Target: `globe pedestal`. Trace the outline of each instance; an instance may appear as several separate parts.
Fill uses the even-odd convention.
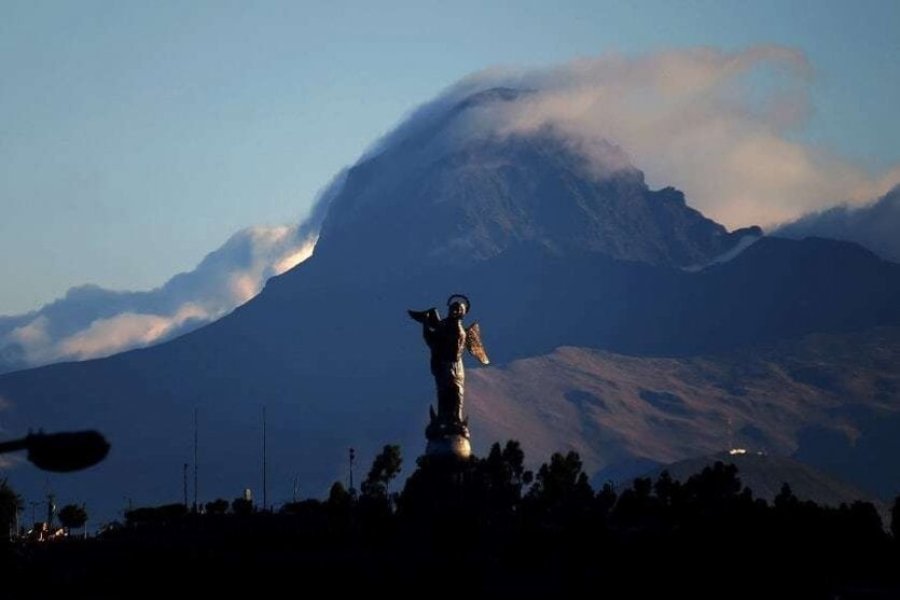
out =
[[[469,430],[467,424],[467,419],[462,421],[453,421],[442,419],[436,416],[432,409],[430,413],[431,418],[425,433],[428,440],[425,453],[427,457],[440,460],[449,459],[466,461],[472,456]]]
[[[456,459],[465,460],[471,457],[471,447],[469,438],[461,435],[453,434],[433,439],[429,439],[426,448],[426,455],[430,457],[437,458]]]

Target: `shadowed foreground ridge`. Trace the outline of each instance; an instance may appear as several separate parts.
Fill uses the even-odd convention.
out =
[[[18,597],[41,597],[51,591],[90,591],[94,597],[118,597],[139,582],[143,593],[162,593],[179,580],[178,590],[204,591],[227,597],[252,589],[258,596],[284,589],[364,593],[432,590],[437,596],[452,593],[452,583],[464,584],[466,596],[569,597],[598,590],[627,596],[689,594],[696,597],[889,598],[900,592],[900,546],[883,528],[874,506],[861,502],[830,509],[796,499],[786,484],[770,506],[742,485],[736,467],[717,463],[679,483],[664,472],[655,479],[639,479],[619,490],[607,485],[595,493],[576,453],[555,454],[534,473],[526,471],[520,444],[508,441],[503,447],[495,443],[486,457],[452,462],[422,459],[400,494],[390,492],[390,483],[402,467],[397,446],[387,446],[375,461],[359,496],[335,482],[327,501],[307,500],[285,505],[279,513],[255,512],[247,502],[209,504],[206,514],[192,514],[182,505],[131,511],[126,524],[94,539],[6,549],[7,581]],[[40,594],[29,585],[41,580]]]

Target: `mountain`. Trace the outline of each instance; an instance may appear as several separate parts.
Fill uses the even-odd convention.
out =
[[[604,144],[587,156],[549,131],[510,136],[472,134],[470,116],[491,103],[515,102],[521,95],[500,90],[471,97],[401,128],[352,168],[331,197],[313,257],[269,281],[261,294],[220,320],[164,344],[92,361],[55,365],[0,376],[0,423],[8,436],[40,427],[50,430],[98,427],[114,445],[106,462],[85,473],[51,479],[30,469],[15,469],[14,482],[32,494],[51,485],[61,499],[86,500],[108,514],[129,498],[145,503],[181,500],[183,465],[192,462],[193,410],[198,409],[200,500],[236,496],[249,486],[260,496],[263,405],[268,411],[269,499],[284,502],[297,479],[303,493],[322,494],[332,480],[347,476],[347,447],[357,448],[363,465],[383,443],[400,443],[409,462],[420,452],[433,388],[419,331],[404,310],[439,305],[453,292],[469,294],[495,367],[470,369],[467,409],[471,414],[476,452],[502,437],[520,438],[531,461],[546,460],[549,451],[576,446],[585,452],[587,466],[595,471],[620,459],[657,455],[672,460],[720,449],[713,434],[733,402],[745,429],[790,451],[807,449],[821,462],[842,438],[833,437],[870,417],[854,413],[827,420],[827,411],[855,405],[846,397],[833,402],[799,379],[796,387],[780,385],[787,378],[765,377],[768,393],[756,394],[752,349],[731,366],[729,352],[781,343],[802,344],[813,333],[866,343],[872,330],[900,326],[900,267],[854,244],[821,239],[798,241],[763,237],[757,228],[730,232],[689,207],[680,191],[649,189],[640,173],[613,144]],[[607,380],[613,417],[605,421],[587,396],[574,394],[555,413],[558,387],[572,384],[582,363],[599,364],[598,378]],[[643,394],[623,382],[653,375],[654,360],[712,364],[701,373],[686,369],[643,386]],[[898,390],[883,369],[866,374],[884,380],[886,399],[862,401],[867,410],[894,411]],[[634,366],[618,379],[602,375],[603,364],[621,360]],[[797,442],[810,426],[821,424],[809,445]],[[897,337],[887,336],[886,353],[897,351]],[[822,419],[801,417],[811,404]],[[772,358],[774,374],[785,367]]]
[[[841,206],[804,216],[797,220],[780,227],[773,234],[799,240],[811,236],[823,237],[856,242],[872,250],[888,260],[900,263],[900,187],[896,187],[887,194],[869,205],[856,207]]]
[[[683,193],[670,188],[652,192],[645,183],[642,172],[630,167],[617,170],[602,179],[594,180],[585,161],[552,136],[476,141],[459,150],[420,166],[404,152],[382,154],[351,169],[345,192],[337,198],[322,227],[320,260],[333,261],[343,267],[368,269],[374,264],[399,271],[445,266],[460,266],[497,257],[517,246],[533,245],[552,255],[601,254],[612,259],[668,266],[684,267],[709,262],[734,247],[745,235],[760,236],[758,227],[731,233],[686,205]],[[402,236],[384,234],[402,230]]]
[[[629,356],[589,348],[561,347],[549,354],[517,360],[494,369],[480,369],[470,377],[472,423],[481,424],[477,433],[501,438],[518,437],[528,440],[531,452],[542,458],[555,451],[577,450],[597,483],[626,480],[688,457],[712,455],[735,446],[779,456],[793,456],[864,489],[868,495],[891,499],[900,488],[900,463],[892,459],[900,449],[896,434],[900,424],[900,407],[896,401],[900,388],[900,328],[890,327],[835,334],[813,334],[716,353],[683,357]]]

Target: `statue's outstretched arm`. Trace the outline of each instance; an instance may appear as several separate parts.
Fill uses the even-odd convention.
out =
[[[440,316],[438,310],[435,308],[431,308],[424,311],[420,311],[408,310],[407,312],[412,319],[428,327],[433,328],[439,324],[440,320]]]

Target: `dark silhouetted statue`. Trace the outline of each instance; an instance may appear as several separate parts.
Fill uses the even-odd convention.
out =
[[[463,415],[463,404],[465,385],[463,361],[463,349],[467,350],[484,365],[490,364],[482,344],[478,323],[463,327],[463,319],[470,310],[470,301],[464,295],[453,295],[447,300],[449,315],[442,320],[436,307],[421,311],[408,311],[410,317],[422,324],[424,338],[431,352],[430,368],[435,380],[437,395],[437,414],[432,408],[430,422],[426,432],[428,443],[427,455],[451,455],[466,459],[471,453],[467,420]]]

